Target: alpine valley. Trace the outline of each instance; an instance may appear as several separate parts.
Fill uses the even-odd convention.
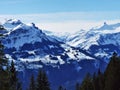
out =
[[[67,90],[74,90],[74,89],[76,82],[81,82],[85,76],[88,72],[92,74],[100,69],[102,71],[104,71],[106,67],[110,57],[114,51],[120,53],[120,23],[114,24],[109,25],[105,22],[102,26],[90,29],[91,30],[81,30],[73,34],[59,34],[48,31],[44,31],[38,28],[34,23],[26,24],[22,22],[19,20],[14,19],[10,19],[6,21],[6,22],[2,24],[6,30],[7,31],[1,32],[6,36],[2,40],[3,43],[5,47],[5,52],[6,56],[11,63],[12,59],[15,62],[16,68],[18,72],[18,75],[23,82],[23,86],[24,90],[28,87],[29,80],[32,74],[37,75],[39,69],[42,69],[46,71],[50,84],[52,90],[57,90],[60,84],[61,85],[67,88]]]

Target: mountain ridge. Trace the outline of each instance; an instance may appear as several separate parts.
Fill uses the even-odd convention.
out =
[[[82,49],[86,50],[91,53],[97,57],[101,58],[107,60],[108,58],[106,59],[106,55],[107,57],[108,55],[109,59],[112,54],[114,50],[115,51],[119,53],[120,47],[119,48],[120,44],[119,40],[120,30],[120,23],[112,24],[108,25],[107,23],[104,23],[104,25],[100,27],[96,28],[93,28],[88,31],[82,31],[81,30],[82,34],[80,32],[76,34],[76,33],[72,35],[69,38],[68,36],[67,43],[70,45],[81,48]],[[97,49],[96,51],[94,50]],[[103,52],[104,54],[101,53]],[[111,48],[112,47],[114,48]]]
[[[23,88],[25,89],[27,85],[25,84],[30,80],[28,80],[30,76],[32,73],[36,75],[37,74],[37,70],[42,69],[40,68],[45,69],[46,72],[48,72],[48,76],[53,84],[52,86],[53,90],[57,89],[58,85],[63,85],[67,87],[71,90],[73,89],[69,88],[67,83],[72,83],[78,80],[82,81],[83,78],[86,73],[90,72],[91,74],[95,72],[100,68],[103,72],[105,68],[106,67],[108,58],[106,58],[106,56],[111,54],[114,50],[119,51],[119,50],[116,45],[119,45],[116,43],[117,44],[111,44],[116,38],[116,37],[113,36],[119,36],[119,27],[116,28],[116,30],[111,30],[112,32],[104,30],[100,30],[94,29],[88,31],[84,30],[79,31],[72,35],[66,35],[68,36],[64,38],[63,39],[64,35],[62,35],[62,39],[60,40],[59,41],[60,35],[56,40],[57,34],[52,34],[50,31],[50,34],[40,29],[33,23],[29,24],[25,24],[23,23],[19,20],[10,20],[9,25],[3,24],[7,31],[5,34],[5,39],[3,39],[3,42],[6,48],[5,49],[6,56],[7,56],[9,60],[14,60],[16,67],[19,72],[19,77],[20,75],[21,80],[25,80],[24,83],[26,86]],[[110,40],[113,39],[113,41],[111,41],[111,43],[107,44],[104,42],[107,40],[106,37]],[[60,80],[59,76],[63,75],[60,82],[55,82]],[[56,81],[52,80],[54,79],[54,73],[56,76]],[[109,38],[112,33],[113,37]],[[73,77],[68,76],[70,73]],[[117,41],[118,43],[119,39],[120,38],[117,38]],[[17,21],[19,22],[21,23],[17,23]],[[110,48],[111,47],[112,47],[114,48]],[[61,72],[62,69],[62,74]]]

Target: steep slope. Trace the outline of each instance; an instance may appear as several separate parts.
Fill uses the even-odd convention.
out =
[[[108,25],[105,21],[104,25],[98,28],[94,28],[89,30],[90,31],[80,31],[79,33],[75,34],[72,36],[71,36],[67,39],[67,43],[70,45],[74,45],[73,46],[81,48],[88,51],[90,53],[97,57],[107,60],[108,60],[109,59],[105,57],[107,56],[111,56],[112,54],[112,52],[117,51],[119,54],[120,52],[120,41],[119,43],[120,39],[119,37],[120,33],[120,23]],[[72,42],[71,40],[72,38]],[[109,61],[105,61],[107,62]]]
[[[84,57],[85,57],[85,54],[82,53],[77,51],[77,49],[73,48],[68,45],[64,44],[64,43],[57,40],[56,39],[49,36],[48,36],[41,31],[43,30],[39,30],[33,23],[28,25],[21,23],[21,24],[12,29],[11,30],[6,36],[3,42],[6,48],[6,54],[8,54],[12,55],[12,58],[15,59],[22,61],[40,61],[40,59],[42,59],[44,63],[57,63],[58,61],[62,61],[62,62],[59,63],[64,63],[62,57],[68,57],[65,59],[78,59],[78,56],[80,60],[80,55]],[[90,58],[92,57],[86,56],[86,57]],[[52,58],[54,58],[53,60],[52,62]],[[48,58],[48,62],[47,60]]]
[[[6,23],[5,21],[3,25],[5,27],[8,32],[9,32],[15,27],[23,23],[19,20],[15,19],[8,19],[7,21],[6,19]]]
[[[37,27],[36,27],[34,23],[29,24],[25,24],[23,23],[19,20],[9,20],[4,24],[3,25],[8,31],[9,32],[5,33],[5,37],[2,42],[3,42],[6,48],[5,49],[6,56],[10,59],[8,60],[14,60],[16,67],[19,72],[19,76],[23,81],[24,87],[22,88],[26,89],[28,83],[30,78],[31,74],[35,74],[35,77],[39,71],[37,70],[42,68],[42,69],[46,70],[47,73],[50,80],[52,84],[51,86],[53,90],[56,90],[59,85],[63,85],[69,89],[69,90],[73,90],[74,89],[70,87],[74,87],[75,82],[78,80],[82,81],[82,79],[87,72],[93,73],[93,72],[97,71],[98,68],[101,68],[103,70],[106,63],[95,57],[94,55],[90,54],[84,50],[83,50],[79,48],[73,47],[64,43],[59,40],[56,39],[50,35],[47,35],[41,30]]]

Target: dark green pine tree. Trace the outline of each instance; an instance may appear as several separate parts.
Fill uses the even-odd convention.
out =
[[[104,88],[104,76],[101,72],[99,68],[97,75],[94,73],[93,77],[93,81],[91,82],[93,82],[94,90],[103,90]]]
[[[46,73],[44,71],[40,70],[38,74],[37,81],[36,89],[39,90],[50,90],[50,85],[48,81],[48,79]]]
[[[36,90],[43,90],[43,84],[42,79],[43,75],[42,70],[40,70],[37,77],[36,84]]]
[[[9,66],[7,58],[5,56],[4,51],[4,47],[1,41],[3,39],[4,35],[2,34],[0,34],[0,90],[22,90],[21,85],[21,84],[22,83],[18,82],[16,72],[13,61],[12,60],[11,66]],[[4,28],[1,24],[0,26],[0,32],[4,32],[5,29]],[[16,83],[17,81],[17,85]]]
[[[104,76],[102,72],[101,72],[99,68],[98,73],[97,79],[98,79],[99,90],[103,90],[104,88]],[[98,88],[96,89],[97,90],[98,90]]]
[[[104,90],[120,90],[120,57],[117,56],[117,53],[114,52],[112,57],[111,58],[111,59],[108,65],[104,74],[105,80],[105,86]]]
[[[80,87],[80,90],[94,90],[94,89],[91,76],[89,75],[91,74],[87,74]]]
[[[96,83],[97,83],[96,79],[97,77],[95,72],[93,75],[93,81],[92,79],[94,90],[96,90],[97,86]]]
[[[50,90],[50,85],[46,74],[44,70],[43,73],[43,86],[44,90]]]
[[[8,65],[8,61],[5,56],[4,51],[4,47],[1,41],[3,37],[3,34],[0,34],[0,90],[9,90],[9,74]],[[0,29],[1,31],[6,30],[2,27],[0,27]]]
[[[34,77],[34,75],[32,75],[30,81],[29,89],[27,90],[36,90],[35,82]]]
[[[14,64],[13,60],[11,63],[10,70],[10,82],[11,90],[16,90],[17,86],[18,79],[17,78],[17,74]]]
[[[95,72],[93,75],[93,79],[92,83],[93,81],[94,90],[100,90],[99,80],[101,79],[98,78],[98,74],[97,76]]]

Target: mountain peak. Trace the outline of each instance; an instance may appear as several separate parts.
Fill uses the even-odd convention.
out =
[[[14,19],[10,19],[6,20],[6,21],[3,25],[7,30],[9,32],[14,28],[19,25],[22,24],[23,24],[20,20]]]
[[[103,23],[105,24],[96,30],[114,30],[119,27],[120,27],[120,23],[112,24],[108,24],[105,22]]]
[[[31,24],[26,24],[36,29],[40,29],[34,24],[36,23],[29,23]]]
[[[106,21],[105,23],[104,21],[104,25],[107,25]]]
[[[8,19],[5,23],[7,24],[18,25],[22,23],[20,20],[14,19]]]

